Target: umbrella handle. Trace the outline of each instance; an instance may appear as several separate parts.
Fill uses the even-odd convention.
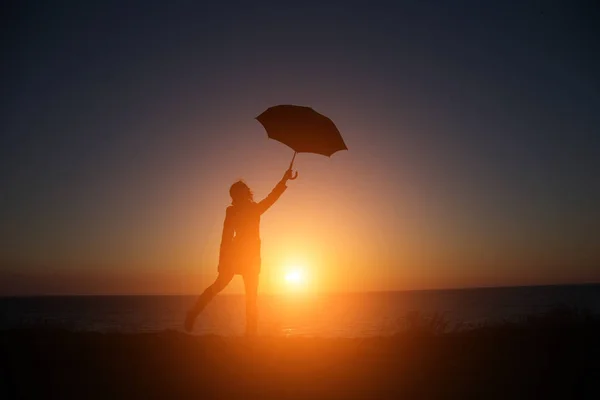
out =
[[[291,171],[297,152],[294,152],[294,154],[289,166],[288,170]],[[296,179],[298,175],[298,171],[296,171],[294,175],[289,178],[290,180],[294,180]]]

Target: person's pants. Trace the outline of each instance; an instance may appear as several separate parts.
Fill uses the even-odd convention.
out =
[[[257,303],[257,295],[259,278],[259,274],[246,274],[242,276],[244,281],[246,302],[246,335],[255,335],[257,331],[258,314]],[[210,301],[230,283],[234,276],[232,273],[220,273],[214,283],[207,288],[198,298],[192,310],[195,316],[200,314]]]

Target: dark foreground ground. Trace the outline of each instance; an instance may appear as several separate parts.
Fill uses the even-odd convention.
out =
[[[600,325],[597,320],[571,320],[565,321],[539,321],[476,329],[469,332],[439,334],[431,330],[413,330],[393,338],[349,339],[258,338],[251,341],[241,338],[199,337],[173,332],[142,334],[101,334],[42,329],[0,331],[0,398],[107,398],[289,399],[352,398],[372,399],[383,398],[439,398],[510,399],[519,398],[600,399]]]

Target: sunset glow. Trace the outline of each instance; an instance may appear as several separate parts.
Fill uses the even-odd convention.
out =
[[[160,7],[131,9],[139,15],[122,24],[118,2],[100,16],[84,1],[80,7],[23,7],[10,38],[9,71],[3,75],[7,92],[0,141],[2,192],[0,211],[0,295],[87,294],[197,294],[217,278],[225,211],[232,203],[229,187],[242,178],[259,202],[269,195],[290,164],[295,150],[270,136],[257,117],[271,107],[284,104],[310,107],[328,118],[337,126],[347,148],[330,156],[300,150],[292,167],[300,175],[260,220],[260,294],[301,291],[361,292],[600,282],[600,247],[592,228],[599,225],[600,184],[593,171],[600,169],[597,66],[581,64],[591,59],[598,41],[575,21],[588,14],[565,3],[552,12],[513,12],[508,2],[486,2],[481,19],[470,17],[450,1],[435,13],[426,2],[391,2],[387,8],[347,4],[343,9],[300,3],[289,11],[282,2],[260,5],[193,2],[166,18]],[[235,279],[223,293],[245,293],[242,279]],[[44,12],[44,29],[38,29],[38,12]],[[598,25],[590,13],[590,32]]]
[[[305,279],[304,272],[301,268],[297,267],[295,267],[289,271],[285,276],[285,280],[288,285],[295,286],[299,286],[304,284],[305,283]]]
[[[295,295],[300,294],[307,295],[310,293],[314,293],[318,290],[315,280],[314,271],[305,264],[290,264],[289,266],[282,269],[278,286],[271,289],[282,294],[293,294]]]

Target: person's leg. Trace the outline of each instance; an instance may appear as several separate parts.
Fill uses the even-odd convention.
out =
[[[220,273],[214,283],[207,288],[198,298],[192,309],[187,314],[185,322],[185,328],[187,331],[191,331],[196,318],[203,310],[210,301],[231,282],[234,276],[232,273]]]
[[[245,289],[246,303],[246,336],[255,336],[257,332],[258,318],[257,296],[259,279],[259,274],[255,273],[256,274],[244,274],[243,276]]]

